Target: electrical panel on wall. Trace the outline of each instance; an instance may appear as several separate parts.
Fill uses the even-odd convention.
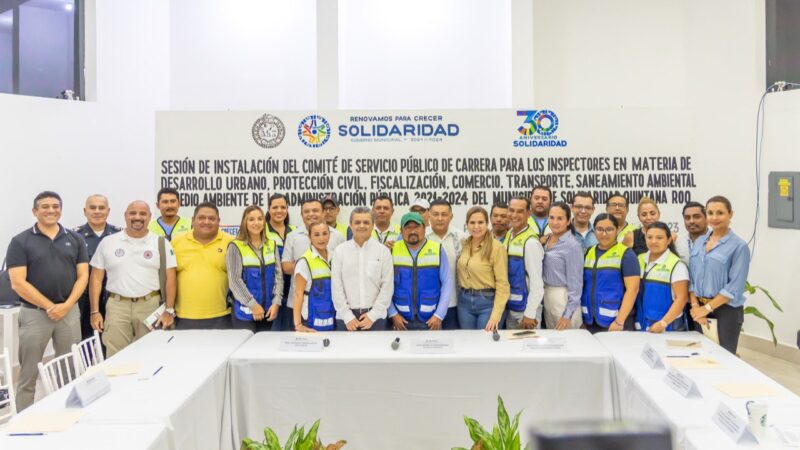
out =
[[[800,229],[800,196],[798,196],[798,186],[800,186],[800,172],[770,172],[769,177],[768,202],[768,227],[781,228]]]

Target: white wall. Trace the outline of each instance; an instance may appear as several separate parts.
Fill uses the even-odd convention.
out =
[[[89,9],[96,8],[96,48],[87,49],[87,54],[96,55],[97,77],[91,80],[97,101],[79,102],[0,94],[0,150],[4,156],[0,188],[4,195],[6,214],[0,226],[0,254],[4,255],[8,239],[35,221],[30,213],[35,194],[47,188],[61,193],[65,203],[62,223],[71,227],[83,223],[82,207],[85,197],[96,192],[106,193],[111,199],[111,223],[122,224],[122,213],[128,201],[140,198],[149,200],[153,198],[154,110],[168,108],[168,49],[162,44],[168,40],[168,4],[159,0],[127,0],[111,2],[90,2]],[[141,23],[148,23],[146,33]]]
[[[365,0],[339,0],[339,96],[341,109],[482,108],[511,107],[511,0],[496,1],[474,0],[408,0],[401,2]]]
[[[171,108],[176,110],[279,109],[313,109],[317,107],[316,5],[315,0],[282,1],[278,0],[240,0],[230,1],[208,0],[171,0],[170,5],[170,40],[171,55],[169,66],[171,72],[170,95]]]

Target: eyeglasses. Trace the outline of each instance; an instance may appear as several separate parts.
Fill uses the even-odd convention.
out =
[[[608,203],[607,206],[611,208],[625,208],[628,206],[624,203],[618,202],[611,202],[613,203]]]
[[[608,234],[612,233],[616,231],[616,228],[611,227],[609,228],[595,228],[595,232],[597,233],[604,234]]]
[[[337,208],[333,206],[327,206],[323,208],[323,211],[329,212],[331,211],[335,211]]]

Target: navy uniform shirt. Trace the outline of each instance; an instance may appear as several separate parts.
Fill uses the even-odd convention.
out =
[[[84,224],[75,228],[72,230],[81,235],[85,241],[89,260],[91,260],[101,240],[105,237],[116,233],[122,231],[122,228],[107,223],[103,232],[100,236],[97,235],[87,222]]]

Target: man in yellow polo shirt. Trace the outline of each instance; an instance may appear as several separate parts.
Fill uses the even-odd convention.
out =
[[[228,288],[226,261],[226,252],[228,244],[235,238],[219,230],[220,217],[217,205],[206,201],[196,207],[193,217],[193,230],[176,237],[171,241],[178,265],[177,281],[178,287],[176,305],[176,329],[227,329],[231,327],[230,309],[226,299]]]

